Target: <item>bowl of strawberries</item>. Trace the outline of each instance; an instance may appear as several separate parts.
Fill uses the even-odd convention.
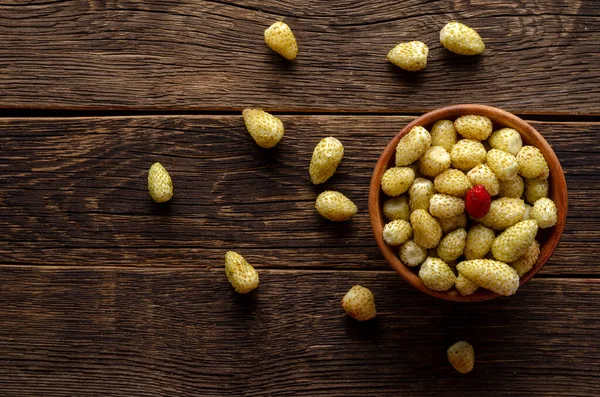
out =
[[[371,180],[369,196],[369,214],[376,242],[391,267],[413,286],[425,293],[446,300],[472,302],[513,295],[542,268],[554,251],[564,230],[567,210],[567,191],[565,178],[558,158],[543,136],[527,122],[512,114],[497,108],[481,105],[455,105],[434,110],[412,121],[391,140],[378,160]]]

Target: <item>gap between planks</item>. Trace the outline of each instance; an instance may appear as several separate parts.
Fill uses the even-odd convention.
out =
[[[193,118],[225,116],[241,116],[242,108],[234,110],[209,109],[205,110],[108,110],[97,109],[83,110],[59,109],[18,109],[2,108],[0,112],[0,119],[6,119],[10,120],[17,119],[73,119],[104,118],[116,119],[131,118],[159,118],[182,117]],[[337,117],[341,116],[372,117],[417,117],[434,109],[409,110],[401,112],[387,111],[362,111],[358,110],[320,111],[316,110],[300,111],[291,111],[284,109],[275,109],[263,108],[268,112],[280,116],[325,116]],[[569,113],[528,113],[518,112],[514,115],[527,120],[541,122],[559,122],[563,123],[574,122],[600,122],[600,115],[581,115]]]
[[[160,267],[154,266],[150,267],[142,266],[75,266],[63,265],[59,266],[51,265],[46,265],[18,264],[12,263],[10,264],[0,263],[0,271],[4,269],[25,269],[35,271],[60,270],[89,271],[130,271],[140,273],[158,273],[184,271],[200,271],[205,272],[220,273],[224,271],[224,267],[206,266],[194,266]],[[295,273],[310,274],[317,274],[340,273],[348,274],[355,273],[359,274],[384,275],[392,275],[396,273],[391,269],[351,269],[303,267],[289,268],[272,266],[256,268],[259,273],[280,274],[291,274]],[[570,280],[588,280],[594,282],[600,282],[600,275],[588,274],[563,274],[559,275],[547,274],[537,274],[533,279]]]

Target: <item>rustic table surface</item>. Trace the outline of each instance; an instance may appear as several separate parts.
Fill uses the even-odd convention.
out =
[[[589,0],[320,1],[312,0],[6,0],[0,3],[0,286],[0,396],[328,396],[432,395],[600,396],[600,205],[600,2]],[[481,103],[500,107],[531,121],[554,148],[565,170],[569,192],[569,215],[562,241],[544,270],[513,297],[475,304],[460,304],[436,300],[413,289],[387,266],[372,237],[367,210],[367,193],[373,166],[386,143],[409,121],[430,109],[457,103]],[[274,150],[259,149],[244,128],[241,109],[258,105],[278,115],[286,125],[286,136]],[[337,174],[323,186],[311,186],[307,168],[314,145],[324,136],[335,136],[344,143],[346,154]],[[454,18],[478,29],[488,47],[481,57],[458,57],[439,46],[439,29]],[[249,296],[237,296],[225,279],[222,259],[227,250],[238,251],[260,270],[261,286]],[[314,211],[315,196],[326,187],[342,191],[356,202],[360,212],[349,222],[340,225],[324,221]],[[429,66],[419,74],[403,72],[385,61],[385,54],[396,42],[418,39],[430,46]],[[345,292],[357,283],[373,290],[380,315],[374,322],[357,323],[346,316],[338,303]],[[265,47],[262,30],[283,17],[295,32],[301,50],[295,62],[287,62]],[[172,173],[176,197],[167,206],[154,206],[147,193],[147,168],[158,160]],[[476,349],[476,368],[463,377],[447,364],[446,347],[464,338]]]

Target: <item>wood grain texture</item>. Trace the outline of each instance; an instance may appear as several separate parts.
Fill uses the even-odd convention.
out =
[[[111,264],[122,266],[221,267],[224,250],[238,249],[257,267],[311,269],[388,269],[373,239],[367,212],[367,197],[371,174],[380,153],[392,137],[413,118],[398,116],[282,116],[287,132],[279,146],[271,152],[258,148],[245,130],[241,116],[156,116],[138,117],[43,119],[0,119],[0,146],[4,154],[0,160],[0,241],[0,263],[21,265],[104,266]],[[600,165],[599,122],[532,122],[554,148],[565,170],[569,191],[569,216],[565,232],[555,254],[541,272],[547,275],[598,275],[600,257],[597,202]],[[335,176],[323,186],[311,186],[308,174],[308,166],[314,145],[327,135],[337,136],[345,145],[345,157]],[[324,189],[341,190],[356,202],[360,211],[349,223],[337,224],[324,221],[314,210],[314,199]],[[172,174],[176,196],[166,207],[155,206],[148,196],[146,182],[147,169],[155,161],[160,161]]]
[[[0,306],[0,388],[4,397],[40,395],[51,397],[74,396],[313,396],[398,396],[446,395],[593,396],[600,394],[600,343],[596,337],[600,322],[596,310],[600,292],[599,280],[534,279],[513,297],[479,304],[458,304],[439,301],[420,293],[391,272],[329,272],[260,270],[261,286],[249,297],[236,296],[227,282],[223,270],[115,269],[80,269],[1,267]],[[357,282],[370,288],[375,294],[379,317],[374,322],[359,324],[348,318],[339,304],[344,293]],[[446,360],[446,348],[458,340],[469,340],[476,350],[475,370],[465,377],[455,372]]]
[[[437,1],[369,1],[341,0],[319,1],[171,0],[5,1],[0,7],[0,107],[59,109],[236,110],[256,105],[279,111],[327,111],[420,112],[455,103],[485,103],[519,113],[570,114],[600,115],[599,75],[600,3],[596,1],[551,0]],[[438,33],[445,23],[455,18],[477,29],[486,43],[486,52],[480,57],[459,57],[441,48]],[[386,62],[385,55],[397,42],[410,40],[422,40],[430,46],[429,64],[423,73],[406,73]],[[285,17],[299,40],[300,54],[296,61],[289,64],[268,49],[263,41],[263,29]]]

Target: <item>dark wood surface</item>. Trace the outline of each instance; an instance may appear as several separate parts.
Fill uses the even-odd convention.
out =
[[[430,1],[261,1],[257,0],[169,1],[11,1],[0,2],[0,344],[0,396],[148,396],[591,396],[600,396],[600,279],[600,118],[600,2],[552,0]],[[468,102],[495,105],[524,116],[550,142],[565,171],[569,192],[569,213],[563,238],[546,267],[514,296],[476,304],[444,302],[417,292],[388,267],[373,239],[367,212],[368,186],[377,158],[389,140],[419,113],[442,106]],[[256,146],[245,130],[240,110],[251,104],[274,110],[286,125],[286,137],[270,152]],[[488,47],[482,57],[463,58],[446,53],[438,43],[439,28],[452,18],[463,21],[480,31]],[[307,170],[314,144],[330,134],[345,143],[345,157],[336,174],[324,186],[311,186]],[[262,285],[248,297],[237,296],[225,279],[222,255],[235,249],[259,269]],[[422,74],[407,74],[386,63],[385,54],[398,41],[420,38],[430,46],[429,66]],[[359,206],[359,212],[349,223],[331,224],[314,212],[315,196],[327,187],[345,192]],[[262,43],[263,28],[283,16],[297,35],[301,54],[293,64],[283,62]],[[373,290],[379,314],[375,322],[360,324],[348,319],[339,304],[344,292],[357,283]],[[175,198],[167,206],[153,206],[146,187],[147,169],[158,160],[170,171],[175,187]],[[455,372],[446,360],[446,347],[463,338],[473,343],[476,353],[475,371],[465,377]]]
[[[8,89],[0,98],[1,106],[26,108],[236,110],[255,105],[283,111],[323,111],[420,112],[455,103],[482,103],[519,113],[600,115],[600,78],[597,71],[600,60],[600,3],[592,0],[564,0],[422,1],[288,0],[284,1],[264,0],[103,0],[27,1],[17,0],[0,3],[0,84]],[[478,30],[486,42],[486,52],[479,57],[461,57],[445,51],[439,43],[439,30],[451,19],[459,19]],[[385,60],[386,53],[399,41],[422,40],[430,47],[428,66],[422,74],[404,73]],[[274,21],[285,18],[298,38],[300,51],[296,62],[287,63],[265,46],[262,32]]]
[[[600,349],[596,335],[600,322],[596,313],[600,287],[598,280],[548,279],[536,278],[513,298],[475,304],[460,304],[434,300],[402,282],[390,271],[332,271],[260,270],[261,286],[251,296],[238,297],[224,282],[222,269],[126,268],[4,267],[0,272],[3,280],[0,337],[0,376],[4,396],[40,395],[49,396],[146,396],[249,395],[287,396],[472,395],[570,396],[599,394]],[[343,315],[338,304],[349,286],[360,281],[375,293],[379,316],[371,323],[357,323]],[[459,376],[447,362],[445,348],[459,339],[467,339],[475,346],[477,365],[469,376]]]

